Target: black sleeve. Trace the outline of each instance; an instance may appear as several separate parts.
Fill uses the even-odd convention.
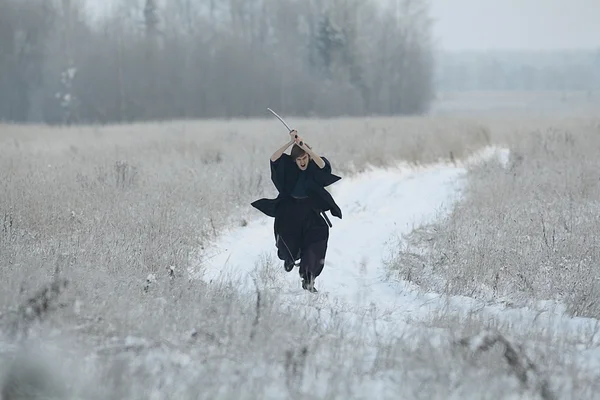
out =
[[[283,191],[285,180],[285,167],[286,161],[284,158],[288,155],[283,153],[280,158],[275,161],[270,160],[271,179],[273,183],[279,192]]]
[[[322,169],[317,166],[314,171],[314,179],[319,185],[324,186],[328,186],[330,183],[330,181],[332,170],[331,164],[327,158],[321,157],[325,163],[325,165]]]

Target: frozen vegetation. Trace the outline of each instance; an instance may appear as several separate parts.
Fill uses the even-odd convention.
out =
[[[275,194],[268,173],[268,156],[287,139],[277,121],[190,122],[92,127],[0,126],[1,167],[0,190],[0,369],[3,400],[29,398],[80,399],[270,399],[398,399],[593,399],[599,389],[597,267],[594,233],[599,185],[595,153],[600,127],[598,118],[414,118],[289,120],[319,153],[326,154],[343,180],[332,188],[345,213],[342,221],[334,219],[326,268],[317,282],[318,296],[300,290],[296,271],[285,273],[273,250],[272,226],[248,205],[254,198]]]

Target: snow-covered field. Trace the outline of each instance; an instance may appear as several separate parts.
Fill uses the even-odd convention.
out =
[[[74,136],[45,145],[42,137],[7,145],[7,175],[0,198],[11,207],[1,208],[3,223],[0,238],[3,265],[0,319],[0,377],[4,377],[0,400],[18,399],[18,392],[27,388],[51,398],[88,399],[503,399],[598,398],[600,387],[600,320],[572,317],[561,303],[534,296],[528,307],[511,307],[509,302],[429,290],[399,277],[398,254],[406,247],[405,236],[422,226],[444,222],[456,204],[467,204],[469,174],[492,165],[508,170],[525,154],[535,165],[537,156],[522,149],[515,159],[513,147],[481,147],[482,142],[511,142],[520,133],[503,123],[479,129],[461,121],[450,134],[431,121],[411,120],[335,121],[345,138],[328,137],[320,147],[344,178],[329,188],[345,214],[342,220],[333,217],[325,268],[317,281],[318,295],[301,290],[297,268],[287,274],[276,256],[272,222],[249,205],[256,198],[275,194],[268,177],[269,138],[265,138],[263,125],[258,124],[244,138],[257,144],[244,149],[218,143],[223,131],[237,144],[232,125],[210,126],[205,143],[196,142],[194,130],[177,126],[178,136],[138,143],[133,132],[115,148],[109,135],[124,136],[115,129],[109,134],[92,133],[89,149]],[[60,296],[42,295],[37,323],[30,320],[31,313],[16,307],[53,279],[56,270],[71,283]],[[359,160],[354,176],[342,160]],[[11,336],[15,330],[29,333],[20,344]],[[359,139],[367,134],[377,138],[366,148]],[[456,161],[431,163],[453,152]],[[490,197],[504,195],[490,182]],[[340,146],[343,141],[362,144],[356,148]],[[409,158],[421,165],[394,161]],[[471,260],[464,266],[477,272]]]
[[[218,241],[204,251],[199,273],[190,272],[208,283],[233,281],[245,283],[241,288],[253,293],[256,279],[260,287],[283,292],[286,302],[315,302],[339,309],[351,310],[358,315],[371,310],[380,322],[388,321],[389,333],[399,333],[398,324],[405,324],[407,319],[417,320],[428,319],[431,311],[438,311],[447,306],[446,299],[440,299],[434,294],[421,295],[408,282],[397,282],[388,280],[389,270],[385,262],[402,246],[400,237],[418,227],[434,221],[459,199],[466,175],[466,166],[495,158],[506,164],[509,152],[505,149],[487,148],[456,165],[434,164],[416,168],[399,162],[398,167],[374,168],[355,176],[345,178],[329,188],[344,213],[342,220],[329,216],[332,224],[325,267],[316,284],[319,294],[315,296],[301,289],[298,267],[287,274],[282,268],[282,262],[277,258],[273,233],[273,219],[256,212],[247,226],[230,228],[224,232]],[[458,300],[457,305],[464,304],[466,310],[473,306],[467,301]]]
[[[498,162],[505,167],[509,157],[508,149],[488,147],[468,158],[465,162],[433,164],[417,168],[404,164],[384,169],[373,169],[335,184],[331,191],[346,216],[341,220],[334,219],[324,271],[317,280],[318,295],[301,290],[297,268],[287,274],[276,255],[272,228],[273,220],[260,214],[245,226],[228,229],[206,252],[200,275],[190,270],[192,275],[209,283],[235,282],[241,290],[251,293],[258,289],[268,289],[279,294],[279,305],[294,312],[301,308],[308,314],[318,314],[320,323],[324,326],[334,323],[336,316],[344,315],[346,337],[374,340],[382,337],[387,339],[413,336],[415,330],[419,331],[417,342],[424,336],[432,343],[442,343],[452,335],[452,331],[438,329],[433,321],[438,318],[444,319],[493,321],[491,325],[510,327],[501,331],[523,336],[540,334],[579,344],[582,350],[570,355],[580,368],[594,370],[600,368],[600,321],[592,318],[573,318],[567,315],[563,305],[550,301],[538,301],[535,308],[509,308],[502,304],[491,304],[463,296],[449,296],[425,292],[409,282],[391,278],[388,262],[403,244],[400,236],[446,215],[449,209],[460,199],[469,165],[476,167],[487,162]],[[371,398],[389,398],[383,383]],[[497,398],[492,394],[472,393],[473,398]],[[483,337],[474,335],[472,346],[476,349]],[[533,392],[541,396],[541,392],[534,387]],[[360,393],[359,398],[366,398],[366,393]],[[480,335],[491,334],[485,329]]]

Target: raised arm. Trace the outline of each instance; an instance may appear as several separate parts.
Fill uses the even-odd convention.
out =
[[[275,151],[271,157],[271,161],[274,162],[278,160],[280,158],[287,148],[289,148],[293,143],[294,145],[294,140],[290,140],[290,141],[276,151]]]
[[[282,155],[285,151],[288,148],[293,144],[295,143],[297,137],[297,133],[295,130],[291,130],[293,131],[289,132],[290,137],[290,141],[283,146],[275,152],[273,154],[271,157],[271,161],[274,162],[278,160]]]

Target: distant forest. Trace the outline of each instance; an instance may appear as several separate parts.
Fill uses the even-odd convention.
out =
[[[444,52],[436,56],[435,89],[441,91],[467,91],[476,90],[519,91],[580,91],[593,92],[600,91],[600,49],[596,51],[587,51],[581,50],[548,52],[522,51],[458,52]]]
[[[155,0],[113,0],[114,7],[101,17],[86,15],[79,2],[72,0],[0,0],[0,121],[60,124],[83,123],[105,123],[190,118],[221,118],[265,116],[265,107],[273,107],[286,115],[307,116],[414,115],[429,112],[438,91],[499,90],[596,90],[600,87],[600,53],[585,52],[547,54],[497,53],[439,53],[432,38],[433,26],[426,0],[397,0],[385,9],[381,0],[171,0],[159,3]]]
[[[189,118],[219,118],[265,116],[266,107],[273,107],[285,114],[298,116],[381,115],[416,114],[426,112],[433,98],[434,51],[431,38],[432,24],[425,0],[397,0],[393,9],[383,9],[379,0],[170,0],[159,4],[156,0],[113,0],[115,6],[100,18],[90,18],[75,0],[0,0],[0,121],[62,123],[102,123]]]

